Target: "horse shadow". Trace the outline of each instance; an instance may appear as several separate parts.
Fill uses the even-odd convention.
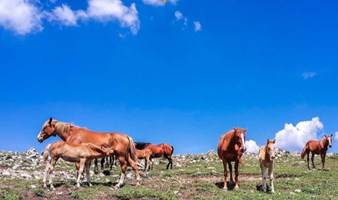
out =
[[[230,181],[227,181],[227,186],[228,190],[234,190],[235,186],[235,183]],[[214,184],[219,188],[222,189],[224,188],[224,182],[218,182]]]

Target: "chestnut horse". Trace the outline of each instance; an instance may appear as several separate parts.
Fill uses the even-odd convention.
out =
[[[146,175],[149,170],[149,165],[150,167],[152,162],[151,159],[152,153],[150,149],[141,149],[143,150],[136,149],[136,157],[139,159],[143,159],[145,160],[145,164],[144,168],[145,174],[146,172]]]
[[[316,154],[320,154],[321,158],[322,166],[323,171],[324,169],[326,153],[328,149],[328,147],[332,147],[332,140],[333,136],[332,134],[330,135],[324,135],[324,136],[321,141],[315,140],[310,140],[306,143],[304,148],[301,154],[301,158],[304,159],[305,155],[307,155],[307,165],[309,170],[310,170],[309,157],[310,151],[312,155],[311,154],[312,167],[315,168],[316,168],[314,164],[314,155]]]
[[[159,144],[143,143],[136,143],[136,146],[140,148],[138,149],[145,149],[150,150],[152,154],[151,153],[150,161],[152,164],[152,158],[158,158],[163,157],[167,159],[168,159],[169,162],[168,163],[166,169],[169,169],[169,165],[171,170],[172,168],[173,163],[172,160],[172,156],[174,151],[174,147],[168,144],[163,144],[165,143]],[[151,168],[153,168],[153,166],[151,163]]]
[[[238,177],[239,173],[239,163],[242,156],[245,151],[245,137],[247,130],[245,129],[239,128],[235,128],[222,135],[219,141],[218,148],[218,155],[221,160],[222,160],[224,169],[224,190],[228,190],[227,181],[227,165],[229,166],[230,174],[230,180],[233,184],[232,167],[232,166],[231,162],[235,162],[235,189],[238,189],[239,187]]]
[[[266,145],[260,148],[259,150],[258,157],[261,170],[262,180],[262,188],[264,192],[267,192],[267,186],[266,179],[268,179],[269,177],[270,182],[271,192],[273,193],[275,192],[274,187],[274,176],[273,171],[275,155],[275,150],[274,146],[275,144],[275,140],[269,140],[268,138]]]
[[[139,175],[136,155],[135,154],[135,146],[132,138],[124,134],[109,132],[96,132],[83,128],[76,126],[72,124],[58,121],[51,118],[43,124],[42,129],[38,135],[37,138],[40,143],[51,136],[58,136],[64,141],[70,144],[91,143],[98,146],[102,146],[107,148],[111,148],[119,161],[121,170],[121,175],[119,181],[115,187],[115,188],[119,188],[124,182],[125,176],[127,169],[128,165],[132,167],[136,175],[137,185],[139,185],[140,176]]]
[[[84,169],[85,169],[87,181],[89,186],[91,186],[90,175],[89,169],[92,160],[96,158],[100,158],[102,157],[109,156],[115,152],[111,149],[103,147],[100,147],[90,143],[83,143],[76,145],[67,144],[66,142],[62,141],[58,141],[47,146],[43,154],[44,161],[48,161],[46,166],[44,175],[43,182],[45,189],[47,185],[46,181],[49,174],[49,182],[51,189],[54,189],[52,178],[51,174],[57,161],[61,158],[66,161],[80,163],[79,169],[77,175],[77,187],[80,187],[80,181],[81,175]]]

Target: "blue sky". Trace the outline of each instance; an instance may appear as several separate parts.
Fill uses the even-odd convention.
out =
[[[8,13],[6,20],[2,20],[0,3],[0,123],[1,131],[0,150],[22,150],[34,146],[41,150],[48,143],[38,144],[36,136],[43,122],[51,116],[59,120],[70,122],[96,130],[110,130],[130,134],[136,141],[163,142],[174,144],[177,153],[189,153],[204,152],[215,148],[222,133],[236,126],[248,128],[247,138],[262,144],[283,128],[285,123],[296,123],[318,117],[325,127],[317,134],[338,132],[338,37],[338,3],[314,1],[217,1],[209,2],[200,0],[194,1],[181,0],[156,6],[130,0],[121,2],[129,10],[133,4],[137,10],[131,24],[127,25],[124,16],[104,19],[88,14],[88,19],[76,18],[75,24],[67,24],[63,21],[50,15],[39,18],[39,22],[30,29],[20,29],[20,24],[11,22],[12,16]],[[58,0],[54,2],[46,0],[39,3],[28,1],[41,13],[51,12],[59,6],[66,5],[75,12],[81,10],[89,13],[86,0],[74,1]],[[331,151],[338,151],[338,144],[336,140]],[[201,24],[200,30],[195,30],[194,21]],[[174,17],[177,10],[182,14],[181,18]]]

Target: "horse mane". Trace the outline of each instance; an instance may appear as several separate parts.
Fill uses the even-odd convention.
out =
[[[136,149],[141,150],[142,150],[147,147],[147,146],[151,144],[152,143],[142,142],[135,142],[135,145]]]
[[[220,141],[222,143],[223,143],[227,135],[233,134],[232,135],[229,141],[230,142],[233,137],[234,134],[236,130],[234,129],[236,128],[229,130],[231,131],[226,132],[221,136]]]

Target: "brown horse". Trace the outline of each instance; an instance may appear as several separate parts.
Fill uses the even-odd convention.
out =
[[[168,144],[163,144],[163,143],[161,144],[149,144],[145,145],[144,149],[147,149],[151,151],[152,153],[150,161],[153,158],[158,158],[163,157],[167,159],[168,159],[169,162],[168,163],[166,169],[169,169],[169,165],[171,170],[172,168],[173,163],[172,160],[172,156],[174,151],[174,147]],[[152,168],[153,168],[152,164],[151,167]]]
[[[121,170],[121,175],[119,181],[115,187],[115,188],[119,188],[124,182],[126,172],[128,165],[132,167],[134,171],[136,176],[137,184],[138,186],[140,178],[138,170],[137,159],[135,155],[135,146],[132,138],[124,134],[109,132],[96,132],[83,128],[76,126],[72,124],[58,121],[51,118],[43,124],[42,129],[38,135],[37,138],[40,143],[51,136],[58,136],[64,141],[70,144],[92,143],[98,146],[102,146],[108,148],[112,148],[114,151],[114,153],[119,161]]]
[[[320,141],[316,140],[310,140],[306,143],[304,148],[301,154],[301,158],[304,159],[305,155],[307,155],[307,165],[309,170],[310,170],[309,157],[310,151],[312,155],[311,154],[312,167],[315,168],[316,168],[314,164],[314,155],[316,154],[320,154],[321,158],[322,166],[323,171],[324,169],[326,153],[328,149],[328,147],[332,148],[332,140],[333,136],[332,134],[330,135],[325,135]]]
[[[43,154],[43,157],[46,162],[48,159],[43,180],[44,186],[46,189],[47,185],[46,181],[49,174],[49,182],[51,189],[54,189],[52,178],[50,175],[53,171],[55,165],[57,161],[61,158],[66,161],[71,162],[79,163],[79,169],[77,175],[77,187],[80,187],[80,181],[81,175],[84,169],[85,169],[87,181],[89,186],[91,186],[90,175],[89,170],[91,161],[96,158],[100,158],[102,157],[109,156],[115,152],[111,149],[103,147],[100,147],[90,143],[83,143],[76,145],[67,144],[66,142],[62,141],[58,141],[47,146]]]
[[[139,159],[144,159],[145,161],[144,171],[147,173],[149,169],[149,165],[150,167],[152,162],[151,159],[152,153],[150,149],[141,149],[143,150],[136,149],[136,157]]]
[[[232,168],[232,166],[231,162],[235,162],[235,189],[238,189],[239,187],[238,177],[239,173],[239,163],[242,156],[245,151],[245,137],[247,130],[245,129],[239,128],[235,128],[222,135],[219,141],[218,148],[218,155],[221,160],[222,160],[224,169],[224,190],[228,190],[227,181],[227,165],[229,166],[230,174],[230,180],[233,184]]]

